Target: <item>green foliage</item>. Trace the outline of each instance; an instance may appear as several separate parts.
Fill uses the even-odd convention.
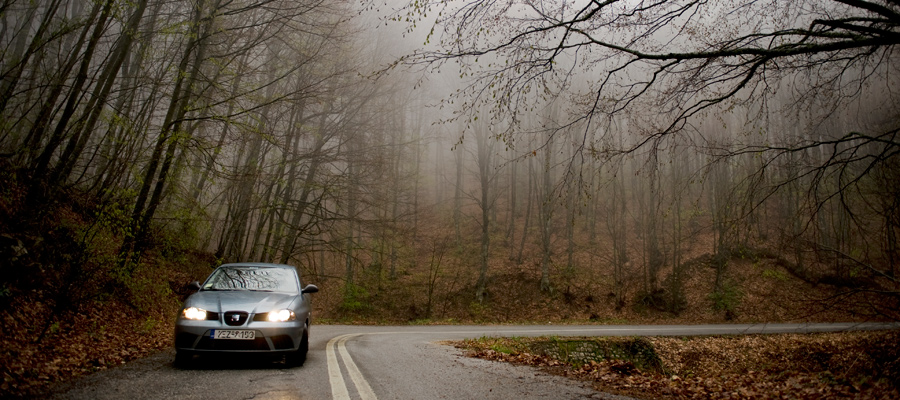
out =
[[[195,212],[186,207],[168,210],[174,222],[161,231],[158,246],[160,253],[164,258],[173,262],[183,264],[188,262],[186,256],[195,250],[202,247],[200,238],[202,233],[209,230],[210,221],[205,218],[198,218]]]
[[[475,301],[471,301],[468,306],[468,311],[471,316],[476,319],[482,318],[488,311],[488,307],[481,302]]]
[[[629,361],[642,370],[650,370],[662,372],[663,368],[661,360],[657,354],[652,343],[645,338],[640,337],[632,338],[552,338],[542,338],[529,344],[530,351],[540,354],[546,355],[576,366],[580,366],[592,362],[599,362],[613,360]]]
[[[505,354],[516,355],[530,350],[529,345],[535,339],[519,337],[496,337],[484,336],[474,341],[483,344],[486,348]]]
[[[96,266],[96,273],[104,275],[103,280],[112,280],[119,283],[127,281],[128,277],[119,260],[118,246],[120,239],[130,231],[130,217],[129,212],[123,204],[118,202],[109,202],[94,211],[92,223],[80,228],[80,234],[83,239],[82,244],[86,251],[85,261]]]
[[[49,330],[49,332],[52,334],[56,334],[60,329],[60,325],[59,321],[55,321],[50,325]]]
[[[130,228],[130,212],[124,204],[119,202],[111,202],[104,205],[100,208],[96,210],[94,219],[98,228],[106,230],[116,235],[123,235],[129,232]]]
[[[11,242],[21,247],[20,256],[8,266],[14,274],[5,274],[1,287],[6,288],[10,296],[16,296],[38,288],[56,308],[53,312],[62,314],[91,302],[105,302],[114,297],[124,301],[142,312],[158,311],[167,312],[170,305],[178,302],[165,279],[160,279],[158,266],[141,274],[132,274],[119,261],[121,238],[129,233],[131,224],[129,200],[134,194],[127,191],[109,192],[103,194],[104,202],[98,202],[96,197],[75,193],[59,191],[53,193],[54,201],[23,205],[23,209],[9,210],[18,216],[34,214],[39,217],[23,227],[25,232],[9,237]]]
[[[134,308],[143,313],[174,313],[174,310],[179,306],[177,297],[168,285],[168,281],[160,278],[155,272],[156,265],[145,265],[138,270],[128,279],[121,283],[126,290],[126,301]]]
[[[770,269],[768,268],[763,270],[762,276],[769,279],[773,279],[779,281],[788,281],[788,275],[782,271],[775,269]]]
[[[516,352],[512,347],[505,345],[501,343],[497,343],[493,345],[490,348],[495,351],[506,354],[516,354]]]
[[[713,309],[716,311],[724,311],[728,319],[734,316],[735,311],[739,305],[743,295],[738,285],[730,281],[725,281],[718,290],[709,294],[709,298],[713,303]]]
[[[369,292],[363,287],[355,284],[349,283],[344,286],[344,295],[342,300],[338,307],[338,311],[343,313],[356,314],[371,310],[372,306],[369,300]]]
[[[161,322],[157,319],[149,316],[143,320],[141,324],[138,328],[138,333],[146,335],[151,334],[161,325]]]

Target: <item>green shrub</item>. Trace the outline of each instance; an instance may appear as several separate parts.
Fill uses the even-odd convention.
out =
[[[338,312],[355,314],[371,310],[371,304],[369,301],[369,292],[363,287],[355,284],[349,283],[344,287],[344,295],[342,300],[338,307]]]
[[[598,338],[594,339],[550,338],[531,343],[530,347],[534,352],[552,357],[577,367],[592,362],[599,362],[613,360],[627,361],[642,370],[662,371],[662,363],[653,346],[646,338],[636,337],[638,338]]]
[[[726,281],[721,285],[719,289],[709,294],[709,298],[713,304],[713,309],[716,311],[724,311],[727,319],[731,319],[734,317],[736,310],[740,303],[743,294],[738,286],[732,282]]]

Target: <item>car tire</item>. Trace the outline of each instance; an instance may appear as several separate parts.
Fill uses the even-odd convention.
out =
[[[183,351],[176,351],[175,360],[174,358],[173,365],[177,368],[185,368],[189,366],[193,358],[193,354],[189,352]]]
[[[302,366],[305,362],[307,355],[309,346],[308,329],[308,325],[304,330],[301,336],[301,340],[298,349],[287,356],[287,362],[288,366],[292,367],[297,366]]]

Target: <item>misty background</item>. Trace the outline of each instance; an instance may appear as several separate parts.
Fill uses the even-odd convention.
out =
[[[862,303],[865,315],[897,318],[900,206],[896,45],[900,8],[895,1],[704,2],[700,1],[540,2],[408,2],[169,0],[4,0],[0,6],[0,155],[3,220],[3,297],[42,287],[74,305],[118,286],[154,285],[153,265],[259,261],[298,265],[305,281],[322,286],[321,300],[343,313],[368,312],[377,303],[410,319],[451,317],[447,304],[460,303],[476,314],[506,280],[522,280],[524,290],[551,296],[575,292],[608,302],[617,311],[637,304],[677,315],[695,306],[685,293],[685,281],[700,275],[709,283],[703,303],[728,320],[735,317],[744,292],[738,276],[749,268],[776,281],[789,277],[837,288],[825,306]],[[386,296],[415,296],[414,306]]]

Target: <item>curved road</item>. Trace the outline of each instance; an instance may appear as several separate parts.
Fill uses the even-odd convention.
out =
[[[288,368],[276,362],[251,358],[200,358],[187,370],[172,367],[173,351],[167,351],[54,387],[47,397],[57,399],[260,399],[282,400],[301,399],[473,399],[569,399],[576,398],[621,399],[620,397],[597,392],[574,381],[541,373],[532,368],[467,358],[457,349],[438,342],[485,336],[639,336],[822,332],[852,330],[897,329],[899,324],[809,324],[598,326],[408,326],[394,327],[372,326],[313,326],[308,360],[302,367]]]

